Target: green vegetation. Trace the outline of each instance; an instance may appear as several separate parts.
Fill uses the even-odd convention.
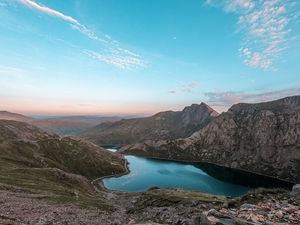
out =
[[[47,199],[62,203],[76,203],[84,207],[95,207],[103,209],[111,209],[112,207],[104,201],[91,184],[91,180],[101,176],[115,174],[124,172],[124,160],[119,156],[108,152],[100,148],[88,143],[70,138],[64,138],[43,132],[36,128],[23,123],[12,121],[0,121],[0,185],[16,187],[20,188],[24,191],[32,193],[40,193]]]

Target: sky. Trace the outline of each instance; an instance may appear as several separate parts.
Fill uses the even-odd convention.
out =
[[[240,102],[258,102],[272,100],[287,96],[300,94],[300,1],[294,0],[143,0],[0,0],[0,109],[31,115],[121,115],[130,114],[149,115],[159,111],[170,110],[181,110],[184,106],[204,102],[220,112],[225,111],[233,104]]]

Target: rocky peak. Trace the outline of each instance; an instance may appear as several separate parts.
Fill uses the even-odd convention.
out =
[[[209,106],[206,104],[202,102],[201,104],[193,104],[190,106],[184,108],[182,112],[182,119],[184,124],[187,124],[195,122],[203,121],[208,119],[210,120],[214,117],[218,116],[219,114]]]
[[[216,116],[220,114],[217,112],[208,105],[206,103],[202,102],[199,104],[193,104],[190,106],[185,107],[182,112],[186,114],[193,114],[198,113],[209,112],[209,113],[213,115],[211,116]]]

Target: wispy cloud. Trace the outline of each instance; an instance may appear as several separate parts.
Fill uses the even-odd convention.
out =
[[[287,96],[300,95],[300,88],[291,88],[287,89],[284,89],[275,91],[255,92],[242,92],[244,91],[236,92],[231,91],[225,92],[208,92],[203,94],[207,97],[207,102],[213,107],[214,107],[220,111],[225,111],[234,104],[243,102],[244,103],[253,103],[266,101],[270,101],[285,97]]]
[[[118,41],[114,40],[108,35],[104,35],[100,36],[90,29],[81,23],[76,19],[63,13],[40,4],[32,0],[16,0],[20,3],[27,7],[32,8],[39,11],[39,12],[47,14],[61,19],[70,24],[71,28],[80,32],[90,39],[100,42],[103,47],[102,52],[98,52],[91,50],[83,50],[87,55],[97,60],[117,67],[121,69],[125,69],[142,66],[143,68],[145,65],[145,63],[138,54],[132,52],[126,49],[121,47]]]
[[[277,68],[274,64],[275,60],[289,47],[289,43],[292,39],[291,35],[291,25],[297,16],[293,9],[296,3],[295,1],[289,0],[224,0],[208,0],[205,4],[223,7],[224,10],[229,13],[235,13],[239,16],[237,23],[239,32],[245,34],[239,50],[241,56],[245,64],[251,67],[267,70]]]
[[[141,58],[139,55],[126,51],[123,49],[116,49],[109,53],[110,54],[105,53],[101,53],[89,50],[84,50],[83,53],[84,53],[92,58],[105,63],[108,64],[112,65],[121,69],[128,69],[138,67],[144,67],[146,66],[144,60],[143,62]]]
[[[197,88],[200,86],[199,82],[195,81],[192,81],[192,82],[185,84],[183,84],[175,88],[174,90],[170,90],[169,92],[170,94],[174,94],[182,92],[191,93]]]

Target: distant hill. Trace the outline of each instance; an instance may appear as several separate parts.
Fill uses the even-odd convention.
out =
[[[118,121],[122,119],[121,117],[114,116],[110,117],[92,116],[68,116],[64,117],[57,117],[42,119],[35,119],[32,123],[32,124],[45,130],[49,131],[65,136],[76,135],[82,132],[87,129],[95,126],[100,124],[104,122],[113,122]]]
[[[106,175],[118,174],[125,171],[124,162],[121,156],[96,146],[93,144],[77,139],[67,137],[62,138],[57,135],[48,133],[38,128],[23,122],[8,120],[0,120],[0,185],[10,185],[32,191],[43,191],[53,199],[67,201],[73,201],[84,204],[87,202],[101,205],[101,200],[95,192],[94,187],[90,184],[91,180]]]
[[[25,116],[21,114],[14,113],[6,111],[0,111],[0,120],[11,120],[29,123],[42,129],[48,131],[64,136],[69,136],[76,135],[88,129],[100,124],[104,122],[114,122],[118,121],[122,119],[122,117],[116,116],[72,116],[41,118],[36,118]]]
[[[80,134],[80,136],[99,145],[122,145],[140,142],[147,140],[170,140],[183,137],[187,137],[193,133],[206,125],[219,114],[217,112],[204,103],[198,104],[194,104],[185,108],[181,111],[169,111],[161,112],[149,117],[130,119],[126,119],[116,122],[103,123]]]
[[[29,117],[19,114],[6,111],[0,111],[0,119],[3,120],[12,120],[24,122],[29,122],[33,120],[33,118]]]
[[[206,126],[187,138],[170,141],[161,140],[129,145],[121,149],[121,153],[178,160],[208,162],[228,167],[235,168],[270,176],[296,183],[300,183],[300,96],[293,96],[274,101],[252,104],[241,103],[232,106],[227,112],[223,113],[212,121]]]

